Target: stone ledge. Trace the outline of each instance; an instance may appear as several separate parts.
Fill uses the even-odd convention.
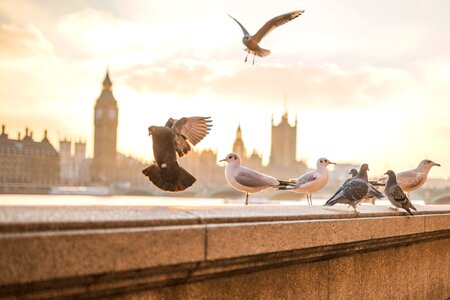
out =
[[[176,208],[169,207],[1,207],[0,212],[0,295],[49,295],[53,293],[71,295],[116,293],[181,283],[295,263],[320,260],[362,252],[438,239],[448,239],[450,235],[450,206],[422,206],[414,217],[410,217],[401,212],[392,212],[381,206],[363,206],[359,215],[337,208],[331,210],[320,207],[290,206],[235,206],[231,207]]]

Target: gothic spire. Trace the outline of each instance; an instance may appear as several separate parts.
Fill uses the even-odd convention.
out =
[[[106,73],[105,80],[104,78],[103,85],[103,89],[106,90],[111,90],[112,84],[112,83],[109,76],[109,68],[107,68]]]

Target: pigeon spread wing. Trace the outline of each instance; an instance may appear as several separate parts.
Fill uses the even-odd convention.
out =
[[[254,40],[258,43],[269,33],[274,29],[292,20],[301,15],[304,11],[305,10],[301,10],[299,11],[295,11],[291,12],[275,17],[264,24],[253,37]]]
[[[182,118],[178,120],[175,120],[171,118],[167,121],[166,125],[173,123],[172,127],[175,131],[175,147],[178,154],[181,157],[187,154],[191,149],[190,144],[195,145],[199,143],[208,133],[212,126],[210,117],[190,117],[188,118]]]

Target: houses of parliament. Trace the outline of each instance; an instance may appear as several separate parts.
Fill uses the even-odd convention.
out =
[[[2,125],[2,132],[0,136],[0,193],[14,193],[22,191],[24,187],[47,188],[57,186],[114,186],[116,190],[144,190],[157,195],[165,194],[151,184],[141,171],[147,166],[138,160],[117,152],[117,129],[119,118],[119,106],[113,94],[112,83],[108,70],[103,81],[100,96],[96,99],[93,116],[94,122],[93,155],[92,159],[86,156],[86,142],[75,142],[65,139],[59,141],[59,153],[47,138],[47,131],[42,141],[34,141],[33,132],[27,128],[23,137],[19,133],[16,139],[10,138],[6,131],[6,126]],[[269,174],[278,178],[289,178],[306,171],[306,163],[296,160],[296,154],[297,118],[294,125],[289,124],[287,112],[282,115],[280,123],[276,126],[272,116],[271,143],[271,152],[268,166],[262,165],[262,157],[254,150],[251,154],[246,149],[240,124],[237,128],[236,135],[232,148],[233,152],[239,154],[244,165]],[[180,164],[197,178],[196,184],[188,190],[195,194],[206,195],[212,190],[229,188],[224,177],[223,165],[218,165],[217,153],[211,150],[194,151],[185,158],[180,158]]]

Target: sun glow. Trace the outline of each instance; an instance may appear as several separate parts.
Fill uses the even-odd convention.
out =
[[[297,159],[304,158],[311,167],[319,156],[325,156],[334,161],[369,162],[372,173],[382,174],[385,168],[402,169],[413,167],[425,157],[441,163],[443,167],[433,169],[432,176],[447,178],[450,174],[449,105],[450,44],[445,37],[450,25],[444,9],[429,8],[431,13],[423,16],[420,4],[408,2],[409,14],[422,21],[416,23],[397,9],[385,7],[383,17],[373,15],[374,3],[362,3],[349,9],[348,5],[330,1],[293,4],[280,11],[279,5],[267,3],[255,12],[253,2],[243,4],[238,1],[200,1],[203,10],[192,10],[190,5],[182,1],[158,2],[137,0],[132,8],[125,2],[117,2],[116,6],[92,2],[51,5],[24,0],[19,10],[17,2],[5,1],[0,4],[0,79],[0,117],[12,137],[28,126],[34,130],[36,139],[42,138],[44,130],[48,128],[50,141],[56,146],[64,137],[87,142],[88,154],[92,156],[93,124],[93,106],[100,92],[105,69],[109,66],[115,96],[119,106],[118,151],[147,161],[151,160],[151,142],[146,129],[151,125],[163,125],[168,118],[200,115],[213,117],[212,132],[195,148],[216,150],[219,158],[230,152],[238,124],[241,124],[244,141],[249,154],[255,150],[263,155],[263,162],[267,164],[270,154],[270,134],[272,114],[276,123],[287,108],[291,124],[298,116]],[[273,51],[269,57],[256,59],[255,65],[245,64],[241,31],[226,13],[234,14],[253,33],[274,13],[305,8],[305,14],[288,24],[281,30],[275,30],[263,40],[264,47]]]

